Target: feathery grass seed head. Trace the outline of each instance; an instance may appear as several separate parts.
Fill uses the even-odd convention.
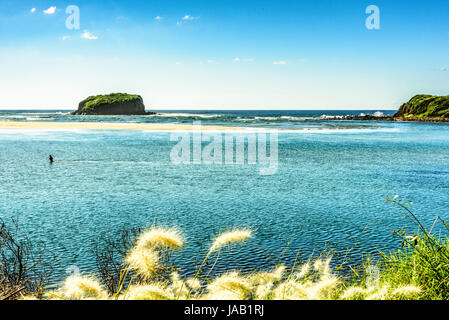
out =
[[[230,272],[232,273],[227,273],[213,280],[207,287],[208,290],[211,295],[217,297],[221,295],[227,296],[229,294],[223,294],[224,292],[228,292],[232,293],[232,295],[240,297],[241,300],[247,300],[252,287],[250,282],[246,279],[242,277],[236,272]]]
[[[201,284],[200,280],[199,280],[195,278],[189,278],[191,279],[187,279],[186,284],[193,290],[197,290],[201,289]]]
[[[387,285],[386,285],[379,288],[371,287],[373,288],[367,288],[369,289],[371,294],[366,297],[366,300],[387,300],[390,298],[389,291],[390,287]]]
[[[223,233],[216,237],[209,251],[209,253],[216,251],[229,244],[238,242],[242,242],[252,237],[252,233],[251,230],[245,229],[237,229],[229,231]]]
[[[421,293],[421,289],[419,287],[413,286],[405,286],[395,289],[392,293],[393,298],[409,299],[420,294]]]
[[[150,249],[141,248],[137,246],[131,250],[126,258],[126,263],[128,263],[130,268],[136,271],[138,275],[139,275],[146,279],[151,279],[157,271],[159,267],[159,258],[156,252]]]
[[[173,293],[167,288],[161,284],[149,284],[147,285],[131,285],[125,297],[126,300],[170,300],[174,299]]]
[[[184,241],[183,237],[179,231],[175,229],[171,229],[158,227],[155,227],[141,234],[138,238],[136,242],[136,247],[145,248],[150,248],[157,247],[171,249],[175,250],[180,248],[184,245]]]
[[[325,260],[320,259],[316,260],[313,266],[315,270],[323,275],[329,275],[330,273],[330,266],[331,258],[329,258]]]
[[[361,287],[350,287],[343,291],[343,292],[341,296],[342,299],[349,300],[363,300],[365,297],[368,291]]]
[[[300,269],[299,268],[299,272],[295,274],[295,278],[299,280],[307,276],[309,273],[311,269],[311,267],[310,263],[305,263],[307,264],[302,265]]]
[[[40,300],[36,297],[31,295],[27,295],[22,297],[18,300]]]
[[[103,300],[107,299],[107,294],[99,282],[88,276],[73,275],[69,277],[65,280],[64,284],[61,290],[62,295],[68,299],[81,300],[92,299],[99,300]]]

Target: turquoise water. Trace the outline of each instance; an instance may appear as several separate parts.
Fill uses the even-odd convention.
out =
[[[274,176],[261,176],[257,165],[173,165],[170,160],[170,151],[177,142],[170,141],[170,133],[144,131],[52,130],[0,130],[0,217],[4,220],[19,218],[22,233],[34,240],[44,242],[51,255],[56,278],[64,277],[67,266],[77,266],[84,272],[95,272],[95,260],[91,247],[101,237],[114,234],[124,227],[160,225],[177,226],[186,234],[187,246],[173,257],[185,273],[191,273],[193,266],[189,261],[200,260],[215,235],[234,226],[252,228],[255,232],[255,238],[222,254],[217,270],[228,268],[250,270],[256,265],[262,269],[270,268],[280,260],[288,263],[294,260],[298,250],[304,259],[323,248],[326,242],[341,252],[353,247],[349,257],[357,262],[363,253],[377,254],[377,250],[396,249],[399,243],[389,232],[407,226],[414,230],[397,207],[384,201],[387,196],[399,195],[413,204],[412,209],[429,228],[437,216],[449,220],[448,204],[449,192],[449,126],[444,124],[328,121],[316,118],[323,112],[304,112],[230,113],[185,115],[159,116],[168,122],[185,123],[200,119],[206,124],[213,123],[246,126],[263,126],[279,129],[279,170]],[[0,118],[26,121],[86,121],[63,114],[32,115],[28,112],[0,112]],[[100,121],[131,121],[122,117],[104,117]],[[134,118],[133,122],[150,122],[158,119],[145,117]],[[51,166],[48,162],[48,154],[52,154],[57,161]],[[282,251],[290,240],[290,247],[281,257]]]

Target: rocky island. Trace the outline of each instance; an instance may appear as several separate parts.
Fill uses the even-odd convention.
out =
[[[433,122],[449,122],[449,96],[416,95],[409,101],[401,106],[394,116],[387,116],[365,115],[355,116],[333,117],[335,118],[328,117],[325,119],[336,120],[346,120],[369,121],[396,121]]]
[[[142,97],[139,95],[134,95],[123,93],[113,93],[108,95],[103,95],[91,96],[79,103],[78,110],[71,114],[76,115],[141,115],[156,114],[152,112],[146,112]]]
[[[432,119],[449,120],[449,96],[417,95],[408,102],[402,105],[394,117],[401,117],[415,119]]]

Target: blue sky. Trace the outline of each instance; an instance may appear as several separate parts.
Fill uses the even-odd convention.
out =
[[[0,108],[75,108],[78,102],[89,95],[114,92],[141,93],[148,108],[165,109],[395,109],[415,94],[422,93],[449,95],[449,0],[369,1],[343,0],[288,0],[154,1],[56,1],[0,0]],[[380,10],[380,30],[368,30],[365,26],[367,5],[377,5]],[[66,8],[71,4],[80,8],[80,30],[66,29]]]

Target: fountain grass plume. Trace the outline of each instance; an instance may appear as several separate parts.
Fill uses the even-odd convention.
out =
[[[63,286],[59,292],[63,297],[72,300],[86,300],[90,299],[95,300],[105,300],[109,297],[106,292],[98,281],[88,276],[72,275],[66,279]]]
[[[178,272],[174,271],[171,275],[171,283],[170,288],[176,297],[178,299],[185,300],[190,294],[191,293],[189,289],[184,280],[181,280],[181,278]]]
[[[386,285],[364,288],[359,286],[355,286],[345,289],[341,295],[341,299],[352,300],[405,300],[414,299],[418,297],[421,293],[422,289],[414,285],[408,285],[396,287],[395,288],[387,284]]]
[[[160,266],[159,257],[157,253],[151,249],[144,248],[137,246],[131,249],[125,260],[129,267],[129,268],[133,270],[140,276],[144,279],[151,279],[157,272]]]
[[[395,298],[402,299],[409,299],[418,296],[422,291],[422,289],[416,286],[408,285],[410,286],[406,286],[400,287],[396,289],[392,292],[392,296]]]
[[[367,290],[364,288],[357,286],[353,286],[346,289],[342,292],[341,297],[344,300],[364,300],[365,297],[367,293]]]
[[[136,247],[145,248],[153,248],[174,249],[172,250],[180,249],[184,244],[184,240],[181,232],[176,229],[172,228],[172,229],[160,227],[154,227],[149,230],[142,233],[138,238],[136,242]]]
[[[25,300],[29,301],[28,300],[30,301],[35,300],[39,300],[39,298],[35,296],[31,295],[27,295],[22,297],[18,300]]]
[[[209,251],[209,253],[211,253],[221,249],[223,247],[232,243],[242,242],[248,239],[252,238],[252,231],[248,229],[235,229],[222,233],[214,239],[214,241]]]
[[[332,274],[330,266],[331,258],[326,259],[318,258],[313,262],[309,262],[297,267],[295,266],[287,276],[283,276],[282,280],[277,282],[277,286],[272,289],[272,293],[268,295],[277,300],[329,300],[338,298],[339,293],[341,290],[342,280]]]
[[[302,279],[304,278],[310,273],[311,269],[311,265],[308,261],[308,263],[306,263],[299,268],[299,272],[295,273],[294,275],[296,279]]]
[[[253,295],[254,300],[265,300],[269,299],[271,294],[272,294],[272,290],[276,283],[279,283],[283,278],[285,276],[286,268],[284,265],[280,265],[275,269],[271,272],[258,272],[253,274],[249,276],[249,281],[253,284],[254,288],[254,297]]]
[[[234,271],[222,275],[213,280],[207,287],[208,293],[206,297],[213,300],[220,299],[219,297],[225,297],[230,299],[233,297],[240,300],[246,300],[250,297],[252,289],[252,285],[250,281],[246,278],[241,276],[238,272]]]
[[[186,280],[186,284],[193,290],[197,290],[201,289],[201,283],[198,279],[192,278],[190,278]]]
[[[153,284],[139,285],[133,285],[129,287],[127,293],[119,297],[120,300],[173,300],[175,297],[172,291],[161,283],[151,283]]]
[[[319,281],[315,282],[308,282],[311,284],[308,288],[308,296],[310,300],[331,300],[335,299],[338,293],[336,292],[340,284],[341,284],[340,279],[334,276],[330,276],[326,274],[323,274]]]
[[[330,270],[331,270],[330,266],[331,258],[328,258],[324,260],[320,259],[317,259],[313,265],[314,269],[321,274],[326,275],[330,274]]]
[[[303,285],[297,282],[292,279],[289,279],[279,284],[275,289],[274,287],[272,294],[273,300],[307,300],[308,296],[306,289]]]
[[[234,230],[227,231],[220,234],[215,238],[213,243],[202,262],[200,266],[195,274],[194,279],[197,279],[199,275],[206,263],[211,253],[218,251],[217,257],[208,272],[205,278],[208,278],[215,266],[218,261],[220,251],[223,247],[232,243],[242,242],[252,237],[252,231],[248,229],[232,229]]]
[[[390,300],[391,298],[390,293],[391,287],[387,283],[387,285],[369,288],[368,289],[370,293],[370,294],[365,297],[365,300]]]
[[[273,282],[265,282],[267,283],[257,285],[257,286],[255,289],[254,296],[254,300],[269,300],[272,293],[272,291],[274,284]]]
[[[257,272],[249,276],[249,280],[255,284],[262,284],[270,282],[280,281],[284,275],[286,270],[286,268],[284,265],[280,265],[275,269],[271,272]]]
[[[184,240],[181,232],[173,228],[172,229],[160,227],[154,227],[142,233],[137,239],[135,244],[126,257],[125,260],[131,270],[134,270],[141,277],[146,280],[152,279],[159,270],[161,266],[161,250],[169,249],[173,250],[180,249],[184,244]]]

